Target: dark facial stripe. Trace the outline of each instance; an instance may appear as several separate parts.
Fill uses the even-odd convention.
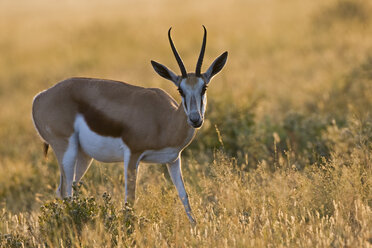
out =
[[[187,98],[183,97],[184,101],[183,100],[186,111],[187,109],[188,111],[187,102],[186,104],[186,99]]]

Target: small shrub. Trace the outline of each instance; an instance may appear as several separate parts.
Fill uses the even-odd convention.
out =
[[[14,234],[4,234],[0,233],[0,247],[7,248],[12,248],[31,247],[37,247],[33,245],[32,245],[30,240],[28,238],[16,233]]]
[[[60,200],[56,200],[44,204],[41,208],[41,213],[39,217],[40,232],[45,239],[49,242],[58,244],[58,240],[60,239],[64,240],[66,246],[70,247],[72,241],[79,238],[84,226],[89,224],[93,224],[98,215],[99,209],[94,198],[83,197],[80,190],[82,185],[81,183],[73,185],[74,192],[74,196]]]
[[[121,236],[121,243],[125,242],[128,243],[128,239],[135,229],[135,225],[140,218],[135,215],[133,209],[126,205],[121,209],[117,209],[111,201],[111,197],[107,192],[102,195],[103,202],[96,201],[94,197],[84,197],[81,192],[82,183],[73,185],[74,193],[73,197],[66,198],[62,200],[56,200],[47,203],[42,206],[39,218],[40,233],[47,244],[54,245],[59,244],[60,240],[63,240],[65,246],[72,247],[79,242],[84,228],[93,228],[98,225],[103,224],[106,232],[111,238],[111,244],[117,245]]]

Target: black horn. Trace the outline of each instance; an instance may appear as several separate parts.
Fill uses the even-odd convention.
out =
[[[207,33],[205,26],[203,24],[204,34],[203,41],[200,53],[196,67],[196,69],[195,73],[197,77],[200,77],[201,75],[201,69],[203,61],[206,45],[206,41]]]
[[[170,33],[172,28],[170,28],[168,32],[168,36],[171,47],[178,64],[180,68],[182,76],[182,78],[186,78],[187,77],[187,73],[184,65],[181,58],[180,57],[174,45],[172,40],[171,35]]]

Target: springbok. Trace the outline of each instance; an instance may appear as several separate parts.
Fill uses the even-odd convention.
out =
[[[125,203],[134,204],[137,170],[140,161],[154,163],[162,163],[166,164],[172,180],[177,190],[190,222],[195,223],[184,184],[181,171],[181,152],[187,147],[194,137],[196,131],[203,123],[207,100],[206,93],[207,86],[214,75],[218,73],[226,63],[228,54],[226,51],[216,59],[204,74],[200,72],[205,51],[207,31],[203,25],[204,33],[202,45],[195,73],[187,73],[184,65],[172,41],[170,27],[168,34],[170,45],[181,71],[181,76],[177,75],[165,66],[151,60],[154,70],[162,77],[171,81],[177,86],[182,99],[182,104],[178,104],[171,96],[161,89],[157,88],[144,88],[116,81],[90,78],[71,78],[63,81],[35,96],[32,108],[32,116],[36,130],[44,142],[44,151],[46,156],[49,144],[53,149],[59,163],[60,173],[60,182],[57,192],[58,197],[63,198],[72,195],[72,183],[81,179],[89,167],[93,158],[102,162],[124,162],[125,192]]]

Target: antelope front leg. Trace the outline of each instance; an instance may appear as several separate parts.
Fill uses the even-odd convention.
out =
[[[124,157],[124,167],[125,187],[125,203],[127,203],[133,206],[135,201],[136,180],[137,176],[137,169],[139,161],[139,157],[141,157],[137,154],[130,154],[130,152],[125,152]]]
[[[178,194],[184,206],[187,215],[189,219],[192,224],[196,224],[196,222],[193,217],[193,216],[189,202],[187,193],[186,192],[182,176],[181,169],[181,158],[179,157],[178,156],[177,160],[171,163],[167,164],[167,167],[173,183],[175,186],[178,192]]]

